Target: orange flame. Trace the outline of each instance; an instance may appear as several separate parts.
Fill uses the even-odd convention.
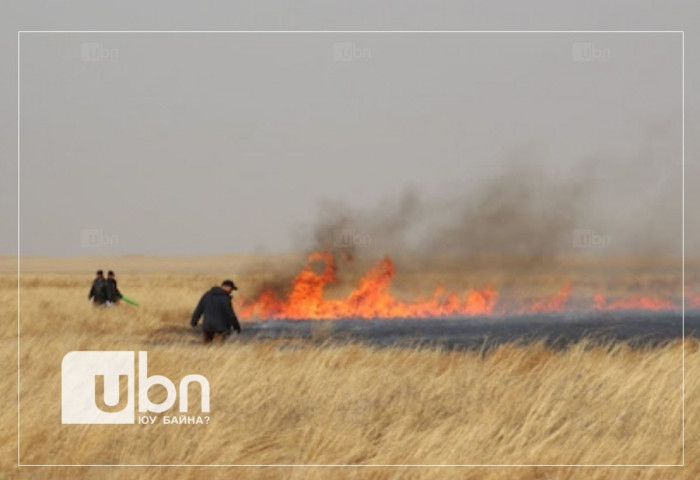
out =
[[[407,318],[486,315],[493,314],[499,297],[498,293],[491,285],[481,289],[470,289],[461,293],[448,291],[438,286],[432,296],[411,301],[403,301],[393,296],[390,290],[391,283],[395,275],[395,268],[391,258],[385,257],[361,278],[357,285],[346,298],[326,299],[324,293],[326,287],[337,282],[335,259],[331,253],[317,252],[310,255],[305,266],[293,280],[288,294],[283,299],[270,290],[263,290],[256,298],[242,301],[238,308],[242,318],[276,319]],[[656,311],[676,308],[672,301],[653,297],[636,296],[609,301],[600,293],[594,296],[593,310],[639,309]],[[529,305],[507,309],[499,308],[498,313],[545,313],[563,311],[567,309],[573,286],[568,281],[554,297],[544,299]],[[700,295],[692,301],[700,300]]]
[[[692,308],[700,308],[700,292],[699,292],[690,298],[689,305]]]
[[[572,287],[570,281],[561,288],[561,290],[553,297],[542,300],[532,305],[527,311],[527,313],[546,313],[559,311],[563,310],[570,296]]]
[[[327,253],[313,253],[309,258],[305,267],[293,280],[290,292],[286,299],[281,299],[273,292],[266,290],[251,302],[244,302],[240,309],[243,317],[299,319],[370,318],[389,318],[398,317],[407,318],[431,316],[490,314],[493,310],[498,297],[497,291],[490,287],[479,290],[468,290],[461,295],[454,292],[446,292],[439,286],[430,299],[419,299],[412,302],[404,302],[394,297],[390,291],[390,285],[395,273],[395,266],[389,257],[384,258],[362,278],[356,288],[344,299],[324,299],[325,286],[336,282],[335,264],[332,255]],[[323,271],[319,274],[313,268],[323,261]]]
[[[594,308],[597,310],[617,310],[621,309],[628,310],[654,310],[654,311],[671,309],[675,306],[671,301],[653,297],[635,296],[629,298],[621,299],[610,302],[601,294],[594,295]]]

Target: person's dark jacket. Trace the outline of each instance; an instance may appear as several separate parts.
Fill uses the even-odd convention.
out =
[[[202,329],[207,332],[218,333],[230,333],[232,329],[240,333],[241,328],[236,315],[233,309],[231,296],[224,290],[220,287],[214,286],[202,296],[192,316],[191,325],[196,326],[202,314],[204,318]]]
[[[88,297],[88,299],[93,301],[95,304],[100,305],[105,304],[107,300],[107,284],[105,278],[95,278],[92,284]]]
[[[106,283],[106,299],[110,302],[115,303],[121,299],[122,295],[117,287],[117,283],[116,279],[112,278],[107,278]]]

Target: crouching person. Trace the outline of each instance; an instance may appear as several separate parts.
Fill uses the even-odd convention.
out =
[[[230,280],[226,280],[219,286],[214,286],[202,296],[197,306],[192,315],[191,324],[193,328],[198,324],[200,317],[204,317],[202,328],[205,343],[210,343],[218,333],[223,340],[235,330],[240,335],[241,328],[236,315],[233,309],[232,302],[231,292],[237,289],[236,285]]]

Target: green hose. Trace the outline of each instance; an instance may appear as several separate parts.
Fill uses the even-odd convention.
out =
[[[121,300],[127,303],[132,305],[136,306],[140,305],[136,301],[127,296],[122,294]]]

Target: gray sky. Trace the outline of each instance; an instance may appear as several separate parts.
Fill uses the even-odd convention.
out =
[[[410,187],[436,201],[456,190],[470,191],[502,172],[537,163],[552,178],[600,175],[580,225],[628,242],[640,235],[675,238],[680,236],[681,34],[380,34],[376,33],[330,34],[71,34],[23,33],[21,41],[21,187],[22,252],[29,255],[156,254],[205,254],[298,249],[315,225],[321,200],[330,199],[370,213]],[[429,10],[404,4],[398,17],[367,3],[366,15],[326,3],[292,12],[288,7],[256,12],[247,7],[209,3],[191,11],[167,1],[146,10],[134,1],[107,6],[68,2],[59,12],[52,4],[14,2],[4,20],[2,88],[2,239],[0,254],[16,252],[15,33],[16,29],[430,29],[693,29],[691,4],[666,3],[666,11],[626,10],[627,2],[590,4],[566,11],[562,2],[543,2],[541,9],[516,3],[428,4]],[[692,133],[698,110],[696,61],[686,53],[686,131]],[[686,183],[691,187],[698,177],[696,141],[690,133],[686,141]],[[688,233],[699,231],[690,202],[686,213]],[[686,52],[695,52],[697,31],[686,31]],[[596,224],[599,212],[608,221]]]

